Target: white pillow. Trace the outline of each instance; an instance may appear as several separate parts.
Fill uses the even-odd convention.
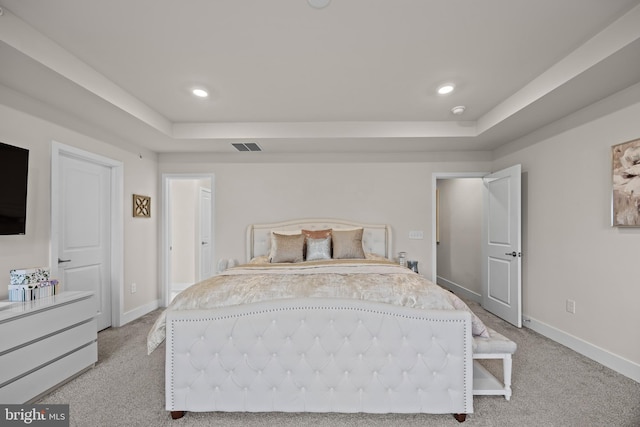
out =
[[[311,238],[307,237],[306,242],[306,260],[308,261],[328,259],[331,259],[331,243],[332,241],[331,236],[324,238]]]

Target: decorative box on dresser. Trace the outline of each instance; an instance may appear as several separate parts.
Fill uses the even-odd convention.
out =
[[[63,292],[58,295],[25,302],[0,302],[0,404],[20,404],[34,401],[40,396],[93,366],[97,360],[97,329],[95,316],[97,312],[96,298],[93,292]]]

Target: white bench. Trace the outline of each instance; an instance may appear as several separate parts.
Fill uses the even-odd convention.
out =
[[[512,355],[517,349],[517,344],[489,327],[487,329],[491,337],[487,338],[473,336],[474,343],[473,356],[474,361],[473,370],[473,395],[504,395],[506,400],[510,400],[511,395]],[[503,363],[503,383],[498,379],[475,359],[502,359]]]

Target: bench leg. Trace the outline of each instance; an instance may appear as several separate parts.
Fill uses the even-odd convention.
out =
[[[511,387],[512,365],[512,358],[511,354],[505,354],[503,360],[503,374],[505,394],[505,400],[509,401],[512,393]]]

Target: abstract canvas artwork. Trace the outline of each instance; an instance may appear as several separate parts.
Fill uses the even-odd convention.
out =
[[[613,184],[612,207],[612,226],[640,227],[640,139],[630,141],[612,146],[612,166]]]

